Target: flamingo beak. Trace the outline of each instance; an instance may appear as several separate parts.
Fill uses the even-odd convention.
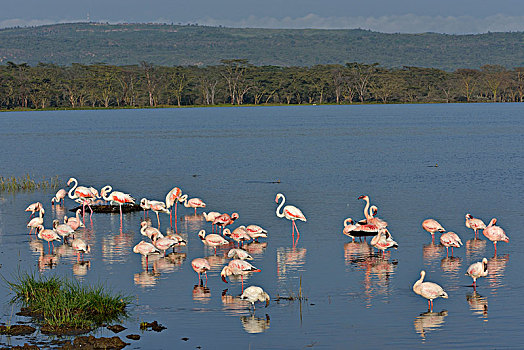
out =
[[[266,303],[265,307],[267,308],[269,306],[270,300],[268,299],[266,299]]]
[[[225,276],[221,276],[221,277],[223,281],[223,282],[228,283]]]
[[[364,197],[364,195],[362,195],[357,198],[359,199],[363,199]]]

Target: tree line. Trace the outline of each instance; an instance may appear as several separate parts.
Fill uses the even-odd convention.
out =
[[[220,65],[203,67],[191,66],[158,66],[145,62],[130,66],[119,66],[102,64],[61,66],[50,64],[39,64],[33,67],[26,64],[17,64],[10,62],[0,67],[0,109],[29,108],[33,109],[56,108],[123,107],[192,106],[196,105],[291,104],[405,103],[498,102],[523,102],[524,88],[524,67],[509,69],[496,65],[486,65],[478,69],[458,69],[451,73],[439,69],[418,67],[384,68],[377,64],[348,63],[344,65],[318,65],[306,67],[254,66],[244,59],[222,60]]]

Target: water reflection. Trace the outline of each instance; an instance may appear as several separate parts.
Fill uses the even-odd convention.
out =
[[[209,288],[205,286],[201,285],[195,285],[192,292],[192,297],[194,301],[198,301],[204,303],[208,303],[211,299],[211,292]]]
[[[57,266],[57,265],[59,261],[59,256],[56,254],[43,254],[43,251],[42,253],[38,259],[38,270],[41,272],[52,269]]]
[[[179,270],[186,258],[186,253],[175,253],[171,252],[166,256],[157,255],[158,259],[156,259],[151,255],[149,259],[153,264],[153,271],[160,273],[171,273]]]
[[[487,298],[482,296],[475,291],[472,292],[474,293],[468,294],[466,295],[466,299],[468,303],[470,308],[473,312],[473,314],[478,315],[483,318],[487,320],[488,312],[488,303]]]
[[[73,264],[73,269],[72,267],[73,273],[74,275],[78,277],[83,277],[87,275],[87,273],[91,266],[91,262],[89,261],[87,261],[83,260],[85,261],[80,261]]]
[[[56,206],[52,206],[52,217],[53,219],[57,219],[62,222],[67,211],[65,207],[61,205],[54,205]]]
[[[485,255],[486,245],[487,241],[479,239],[469,239],[471,240],[467,240],[465,245],[466,247],[466,256],[468,260],[472,260]]]
[[[102,258],[105,263],[110,264],[121,263],[126,261],[134,245],[134,233],[101,233],[102,237]]]
[[[277,259],[277,278],[281,281],[287,281],[291,274],[298,272],[304,271],[304,267],[306,256],[307,249],[294,247],[290,248],[279,247],[277,250],[276,261]]]
[[[492,289],[492,293],[496,294],[498,289],[504,287],[502,280],[507,264],[509,260],[509,253],[501,256],[495,256],[488,260],[488,274],[486,278],[489,282],[489,284]]]
[[[180,221],[178,226],[177,224],[178,231],[183,230],[181,231],[190,232],[197,232],[201,230],[206,228],[206,222],[203,215],[202,214],[198,214],[196,215],[190,215],[180,216],[179,219]]]
[[[432,264],[436,262],[444,252],[444,246],[440,245],[441,244],[437,245],[433,243],[431,243],[423,245],[423,258],[424,262],[428,264]]]
[[[233,296],[228,293],[228,289],[225,289],[222,293],[221,298],[223,306],[223,310],[229,311],[233,314],[243,314],[250,311],[249,307],[250,305],[248,301],[240,299],[239,296]]]
[[[228,263],[230,261],[229,260],[225,254],[227,254],[224,252],[219,252],[223,255],[210,255],[205,257],[205,258],[208,262],[211,268],[210,271],[215,271],[220,272],[224,264]],[[219,253],[218,249],[216,253]]]
[[[421,314],[415,318],[414,323],[415,331],[424,339],[426,338],[427,332],[435,330],[441,327],[445,323],[445,318],[449,313],[445,310],[439,312],[431,312],[429,311]]]
[[[241,322],[244,329],[247,333],[260,333],[265,332],[269,328],[270,322],[270,317],[266,313],[265,317],[257,317],[253,314],[249,316],[240,316]]]
[[[450,283],[450,286],[446,288],[449,290],[457,290],[459,287],[458,280],[459,282],[459,275],[463,275],[463,270],[461,273],[461,258],[457,257],[444,257],[441,261],[440,267],[444,272],[444,277],[445,275],[447,280],[451,280],[455,283]]]
[[[153,268],[153,271],[151,271],[145,270],[139,273],[135,273],[134,276],[134,281],[135,285],[143,287],[150,287],[155,285],[159,276],[160,276],[160,273],[157,273]]]
[[[251,255],[259,255],[263,254],[267,247],[268,243],[266,242],[253,242],[246,245],[244,245],[244,249]]]

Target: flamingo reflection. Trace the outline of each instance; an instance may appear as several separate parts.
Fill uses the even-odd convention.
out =
[[[469,259],[477,258],[485,255],[485,253],[487,241],[479,239],[471,239],[466,241],[465,245],[466,249],[466,257]]]
[[[482,296],[475,291],[472,292],[474,293],[468,294],[466,295],[466,299],[470,308],[474,315],[475,314],[480,316],[483,318],[487,319],[488,313],[488,303],[487,298]]]
[[[506,266],[509,260],[509,254],[495,256],[488,260],[488,274],[486,277],[492,290],[492,294],[496,294],[498,289],[504,286],[502,282],[502,278],[504,277],[504,273],[506,268]]]
[[[259,255],[263,254],[268,244],[267,242],[251,242],[253,243],[246,244],[244,247],[245,250],[250,254],[255,255]]]
[[[160,274],[153,269],[152,271],[146,270],[143,271],[139,273],[135,273],[134,276],[134,281],[135,285],[145,287],[150,287],[155,285]]]
[[[57,265],[59,261],[59,256],[56,254],[43,254],[43,251],[42,253],[38,259],[38,270],[41,272],[52,269],[57,266]]]
[[[253,334],[265,332],[269,328],[270,322],[270,317],[266,313],[265,317],[257,317],[253,314],[249,316],[240,316],[241,323],[244,329],[247,333]]]
[[[245,314],[249,309],[249,302],[241,299],[237,296],[233,296],[228,293],[228,289],[222,290],[221,298],[224,310],[232,312],[234,314]]]
[[[307,249],[294,247],[290,248],[279,247],[277,250],[277,278],[282,281],[287,280],[290,274],[299,271],[303,271],[303,267],[305,263]]]
[[[459,274],[461,276],[463,275],[463,271],[461,271],[461,258],[457,257],[444,257],[441,261],[440,265],[442,270],[443,270],[444,274],[448,279],[453,280],[458,282],[459,278]],[[452,283],[448,289],[451,290],[458,290],[458,283]]]
[[[441,327],[445,323],[445,318],[449,313],[445,310],[439,312],[431,312],[429,311],[421,314],[415,318],[414,323],[415,330],[424,340],[428,332],[436,330]]]
[[[88,261],[84,260],[84,261],[77,262],[73,264],[72,270],[74,275],[78,277],[82,277],[87,275],[88,270],[90,269],[91,265],[90,261]]]
[[[211,297],[211,293],[209,288],[200,284],[198,285],[194,285],[194,287],[192,293],[192,298],[194,301],[198,301],[203,303],[207,303],[210,301]]]

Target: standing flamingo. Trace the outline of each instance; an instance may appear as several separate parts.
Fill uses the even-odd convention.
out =
[[[134,253],[138,253],[146,257],[146,271],[148,268],[148,256],[154,254],[158,254],[161,252],[152,244],[144,241],[140,241],[137,245],[134,246],[133,251]]]
[[[355,222],[351,219],[353,218],[346,218],[344,221],[343,226],[344,224],[343,234],[346,235],[351,238],[352,238],[353,243],[355,241],[355,237],[352,235],[351,234],[352,231],[356,230],[358,226],[353,223]]]
[[[196,216],[196,209],[199,208],[205,208],[206,206],[206,204],[199,198],[195,198],[187,199],[187,196],[183,202],[185,207],[189,207],[194,208],[194,212]]]
[[[475,235],[475,239],[477,239],[477,234],[478,230],[483,229],[487,228],[486,227],[485,223],[480,219],[475,218],[470,214],[469,213],[465,215],[466,220],[465,224],[467,228],[470,228],[474,230]]]
[[[226,279],[227,276],[236,275],[240,275],[242,283],[242,292],[243,290],[243,276],[248,274],[252,272],[260,272],[261,270],[255,267],[247,261],[243,260],[234,259],[229,262],[229,264],[224,267],[221,272],[221,277],[224,282],[228,283]]]
[[[83,255],[90,252],[90,246],[83,240],[79,238],[76,238],[72,241],[71,246],[77,253],[77,261],[81,260],[80,259],[80,254],[82,254],[82,262],[83,260]]]
[[[182,192],[180,188],[176,187],[175,187],[167,193],[165,201],[166,205],[166,208],[170,210],[170,225],[171,229],[173,226],[172,213],[172,209],[174,205],[175,211],[175,232],[177,232],[177,204],[180,200],[182,196]]]
[[[87,204],[91,211],[90,220],[92,215],[93,211],[90,205],[90,200],[97,198],[96,193],[90,188],[83,186],[78,186],[78,182],[76,178],[71,177],[67,182],[67,186],[71,186],[70,185],[73,181],[74,185],[68,193],[68,197],[73,200],[77,200],[81,201],[83,208],[82,212],[82,216],[85,221],[85,205]]]
[[[498,219],[494,218],[490,221],[490,222],[488,226],[483,231],[484,236],[493,242],[495,250],[495,254],[496,256],[497,248],[497,244],[496,246],[497,241],[503,241],[507,243],[509,243],[509,239],[506,235],[504,231],[501,227],[495,225]]]
[[[455,247],[459,248],[462,244],[460,237],[455,233],[453,232],[446,232],[448,233],[443,233],[440,238],[440,243],[446,247],[447,253],[447,257],[448,255],[448,250],[450,246],[452,249],[452,257],[453,255],[453,248]]]
[[[103,187],[101,191],[102,198],[107,201],[115,202],[119,204],[120,214],[120,227],[122,227],[122,205],[127,203],[131,204],[135,204],[135,199],[128,194],[118,191],[112,191],[112,186],[108,185]]]
[[[224,236],[227,236],[234,240],[240,246],[244,241],[248,241],[251,240],[251,236],[247,233],[246,226],[242,225],[233,230],[232,233],[227,227],[223,232]]]
[[[483,258],[482,261],[471,264],[468,268],[466,274],[472,277],[474,290],[476,290],[476,279],[482,277],[484,277],[488,275],[488,262],[487,258]]]
[[[231,217],[229,214],[225,213],[215,218],[212,224],[213,225],[217,226],[217,232],[219,227],[221,229],[229,225],[231,225],[235,220],[239,218],[239,214],[235,212],[231,214]]]
[[[45,211],[42,207],[39,212],[39,217],[36,217],[32,219],[28,222],[27,227],[31,227],[30,228],[29,234],[31,234],[32,230],[35,229],[35,235],[36,233],[36,228],[37,230],[38,226],[43,225],[44,220],[43,219],[44,213],[45,215]]]
[[[84,225],[81,220],[80,217],[80,215],[81,209],[77,209],[76,213],[76,217],[73,217],[69,218],[66,216],[64,216],[64,223],[68,224],[73,230],[77,230],[80,227],[84,227]]]
[[[307,221],[307,220],[301,210],[294,206],[290,205],[286,205],[283,209],[282,213],[279,213],[279,211],[283,206],[285,202],[285,197],[282,193],[278,193],[275,198],[275,202],[278,203],[279,199],[282,198],[282,201],[278,207],[277,206],[276,213],[277,217],[281,218],[285,217],[287,219],[292,221],[292,234],[293,246],[295,246],[299,239],[300,235],[298,228],[296,225],[295,220]],[[295,228],[297,232],[297,239],[295,243],[294,239],[294,232]]]
[[[376,215],[378,210],[377,206],[374,205],[370,207],[369,218],[367,221],[368,224],[373,224],[380,228],[386,228],[388,225],[389,224],[385,221],[374,216]]]
[[[266,304],[266,308],[268,306],[270,301],[270,297],[261,287],[255,286],[250,286],[244,291],[240,297],[240,299],[249,301],[252,305],[253,307],[253,311],[255,310],[255,306],[254,303],[258,301],[267,303]]]
[[[66,190],[64,189],[60,189],[56,192],[55,197],[53,197],[51,201],[51,202],[53,206],[55,202],[57,202],[59,206],[60,202],[61,201],[62,201],[62,205],[64,205],[64,199],[67,194]]]
[[[246,228],[247,234],[256,242],[258,242],[258,238],[267,238],[267,230],[266,230],[261,227],[257,225],[248,225]]]
[[[221,236],[217,234],[210,234],[206,235],[206,231],[204,230],[200,230],[198,234],[199,237],[205,245],[209,246],[214,247],[214,252],[216,256],[216,250],[217,246],[224,245],[228,245],[229,243],[226,239]]]
[[[145,198],[142,198],[140,201],[140,206],[143,210],[144,212],[144,221],[146,218],[146,212],[151,209],[151,207],[149,203],[149,200]]]
[[[393,240],[391,235],[387,229],[383,228],[381,228],[377,234],[371,241],[371,245],[380,250],[382,250],[382,254],[384,257],[385,253],[385,250],[392,247],[396,249],[398,248],[398,243]]]
[[[160,201],[152,200],[154,201],[148,201],[150,208],[156,214],[157,218],[158,228],[160,228],[159,213],[160,212],[168,214],[169,212],[170,211],[166,208],[166,204],[164,202]]]
[[[36,211],[40,211],[43,207],[41,203],[40,202],[36,202],[31,204],[24,210],[29,212],[31,212],[31,214],[29,218],[30,219],[32,218]]]
[[[422,222],[422,226],[424,230],[425,230],[432,235],[432,242],[434,242],[434,233],[437,231],[441,232],[445,232],[445,230],[436,220],[432,219],[427,219]]]
[[[214,228],[215,226],[213,223],[215,219],[221,215],[219,212],[218,212],[213,211],[208,213],[204,212],[202,213],[204,217],[204,218],[207,222],[211,222],[212,224],[212,232],[214,232]]]
[[[211,268],[211,267],[208,261],[204,258],[197,258],[192,260],[191,265],[194,271],[197,272],[199,281],[198,285],[202,285],[201,277],[201,273],[205,273],[206,279],[205,285],[207,285],[207,273]]]
[[[433,300],[439,297],[448,299],[448,294],[444,291],[442,287],[435,283],[431,282],[423,282],[426,273],[423,269],[420,273],[420,279],[416,281],[412,288],[415,293],[427,299],[428,299],[428,310],[432,312],[433,306]]]
[[[44,240],[48,242],[48,246],[49,250],[52,250],[50,245],[50,241],[53,246],[54,249],[54,246],[53,241],[60,241],[60,236],[54,231],[49,229],[45,229],[43,225],[39,225],[37,228],[38,233],[37,237]]]

